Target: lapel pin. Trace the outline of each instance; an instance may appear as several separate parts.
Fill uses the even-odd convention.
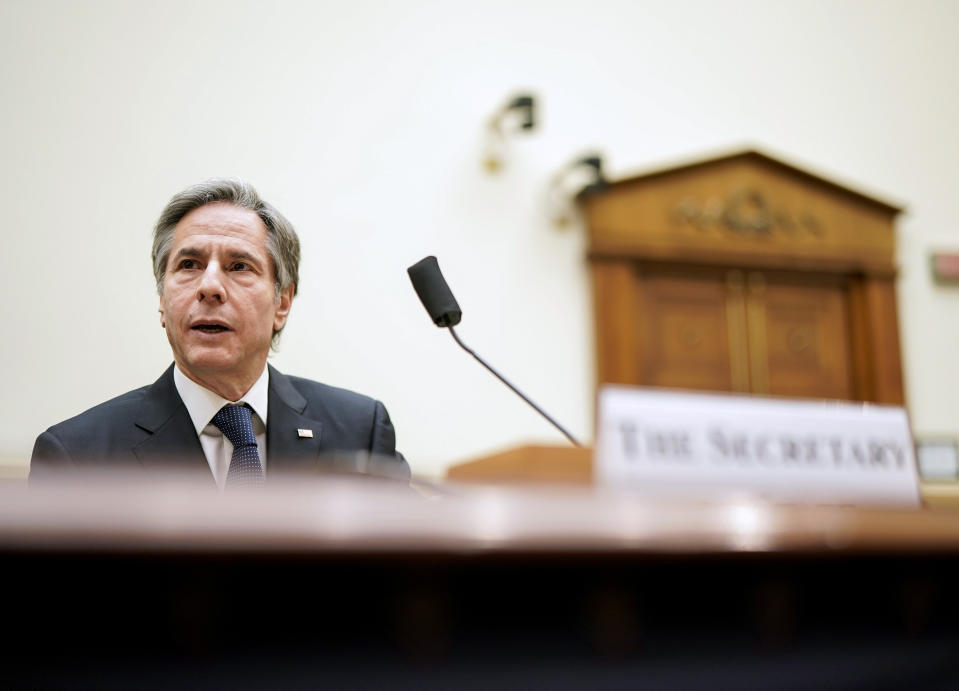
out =
[[[297,433],[299,438],[313,438],[313,429],[306,429],[298,428]]]

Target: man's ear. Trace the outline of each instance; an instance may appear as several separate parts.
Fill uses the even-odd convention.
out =
[[[281,330],[285,324],[291,308],[293,296],[295,291],[295,285],[291,284],[281,291],[277,300],[277,307],[275,312],[273,328],[274,332]]]
[[[165,323],[164,312],[162,304],[162,299],[158,308],[158,312],[160,315],[160,319],[161,327],[165,329]]]

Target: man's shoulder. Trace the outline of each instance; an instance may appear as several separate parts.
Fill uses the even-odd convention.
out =
[[[371,397],[346,389],[304,378],[282,374],[271,370],[271,395],[275,395],[289,407],[280,409],[280,413],[287,416],[293,411],[294,416],[320,425],[321,451],[326,453],[366,451],[373,456],[389,460],[389,469],[386,476],[402,479],[409,479],[409,467],[404,458],[396,450],[396,436],[389,414],[382,402]],[[275,419],[272,401],[269,415],[271,423]]]
[[[277,373],[274,369],[277,389],[283,399],[294,408],[300,408],[289,394],[291,389],[305,400],[308,413],[321,419],[328,418],[353,421],[372,420],[379,415],[387,415],[382,403],[372,397],[347,389],[301,377]]]
[[[306,378],[282,374],[296,390],[309,400],[333,400],[340,403],[359,405],[369,405],[376,402],[372,397],[347,389],[327,384]]]
[[[50,427],[36,438],[32,454],[30,478],[31,483],[41,481],[45,478],[59,477],[60,473],[85,468],[97,467],[106,462],[110,464],[129,461],[132,447],[148,435],[135,424],[143,409],[143,403],[151,387],[144,386],[111,399]]]
[[[107,400],[48,428],[41,437],[52,435],[63,441],[71,439],[87,443],[104,439],[125,441],[135,428],[137,422],[144,422],[153,428],[168,417],[170,412],[179,402],[173,383],[172,364],[156,381]]]
[[[103,402],[50,427],[47,431],[59,435],[75,431],[88,430],[91,425],[112,425],[119,422],[128,423],[133,419],[140,408],[145,396],[151,385],[145,385]]]

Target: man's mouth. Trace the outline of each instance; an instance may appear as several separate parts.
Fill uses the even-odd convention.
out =
[[[229,331],[230,329],[224,325],[212,323],[200,323],[192,326],[190,330],[202,331],[200,332],[211,334]]]

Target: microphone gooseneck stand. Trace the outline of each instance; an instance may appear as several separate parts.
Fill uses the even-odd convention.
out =
[[[547,413],[516,387],[461,340],[452,325],[446,327],[449,331],[458,345],[471,355],[482,365],[521,398],[555,427],[574,445],[582,448],[582,444],[575,438],[558,422]]]

